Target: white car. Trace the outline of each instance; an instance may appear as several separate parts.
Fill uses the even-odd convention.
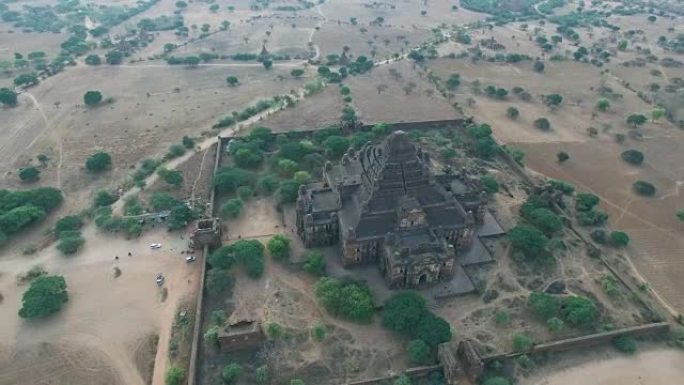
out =
[[[150,244],[150,248],[153,249],[157,249],[161,248],[161,244],[157,243],[152,243],[154,244]]]
[[[164,282],[164,278],[162,274],[160,272],[156,277],[156,283],[158,286],[162,286]]]
[[[188,263],[196,261],[196,257],[191,255],[185,258],[186,262]]]

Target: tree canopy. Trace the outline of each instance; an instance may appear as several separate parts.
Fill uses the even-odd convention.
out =
[[[102,93],[99,91],[94,90],[90,90],[85,93],[83,97],[84,103],[89,106],[94,106],[98,104],[102,101],[103,97]]]
[[[43,318],[51,315],[61,310],[64,305],[68,300],[67,286],[66,282],[62,276],[43,276],[33,279],[28,289],[23,295],[22,300],[22,306],[18,313],[20,317],[26,319]]]
[[[357,283],[347,282],[334,278],[324,277],[317,282],[315,288],[316,295],[325,309],[333,315],[348,319],[355,322],[366,323],[370,322],[373,315],[374,309],[372,298],[370,291],[367,287]]]
[[[280,260],[284,260],[288,258],[290,253],[290,239],[282,234],[277,234],[270,239],[267,243],[267,248],[274,259]]]
[[[97,152],[89,157],[86,161],[86,167],[89,171],[94,172],[101,172],[107,169],[111,166],[112,162],[111,157],[108,153],[104,152]]]
[[[527,257],[533,259],[545,256],[548,252],[546,249],[548,243],[548,239],[542,232],[531,226],[525,225],[518,225],[509,231],[508,237],[513,248],[523,253]]]

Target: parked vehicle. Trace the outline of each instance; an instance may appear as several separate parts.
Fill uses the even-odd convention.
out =
[[[156,282],[158,286],[162,286],[164,282],[164,277],[160,272],[156,277]]]
[[[196,261],[196,257],[192,255],[185,257],[186,262],[189,263]]]
[[[150,248],[153,249],[157,249],[161,248],[161,244],[157,243],[152,243],[154,244],[150,244]]]

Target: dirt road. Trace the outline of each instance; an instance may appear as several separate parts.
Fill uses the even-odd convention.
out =
[[[581,384],[604,385],[665,385],[681,383],[684,376],[684,352],[676,350],[655,350],[641,353],[632,357],[618,357],[605,360],[589,362],[557,371],[553,370],[551,374],[544,374],[539,378],[522,381],[521,384],[540,385],[572,385]]]

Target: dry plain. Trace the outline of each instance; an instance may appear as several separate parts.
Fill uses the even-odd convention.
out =
[[[312,49],[319,60],[348,48],[351,58],[364,55],[379,61],[407,53],[414,47],[433,38],[433,27],[460,26],[486,19],[486,14],[452,8],[452,1],[413,1],[381,2],[330,0],[298,12],[250,9],[251,1],[217,1],[219,12],[208,12],[209,4],[193,0],[182,13],[187,26],[209,23],[212,36],[200,39],[199,28],[191,28],[187,39],[169,31],[155,32],[155,40],[134,53],[120,66],[87,67],[82,61],[20,94],[17,108],[0,108],[0,185],[4,188],[25,188],[16,175],[19,168],[37,164],[38,154],[48,155],[49,161],[36,185],[61,187],[67,202],[44,224],[18,237],[0,251],[0,378],[0,384],[126,384],[163,383],[170,326],[179,303],[195,296],[199,277],[199,266],[186,264],[179,253],[186,241],[159,228],[131,242],[102,233],[91,224],[86,229],[87,245],[74,257],[62,257],[51,244],[30,257],[21,254],[24,246],[45,238],[41,232],[60,215],[85,209],[98,188],[115,189],[142,159],[161,156],[184,135],[198,138],[215,136],[210,127],[221,118],[263,99],[298,91],[316,75],[316,67],[303,62]],[[544,73],[534,72],[530,61],[511,64],[440,58],[419,66],[404,58],[343,81],[351,90],[352,104],[363,122],[437,120],[465,115],[490,124],[498,141],[525,151],[527,168],[550,177],[566,180],[601,197],[601,207],[610,214],[610,226],[628,232],[633,241],[625,253],[642,277],[677,312],[684,310],[682,240],[683,223],[673,214],[684,207],[680,191],[684,178],[684,135],[679,127],[663,119],[643,125],[641,135],[617,144],[615,134],[633,131],[624,121],[630,113],[647,113],[654,108],[637,95],[638,91],[657,97],[648,89],[654,82],[662,88],[684,77],[684,70],[649,63],[639,68],[620,64],[643,56],[635,47],[647,48],[660,58],[669,56],[682,60],[682,55],[665,51],[655,43],[659,36],[683,34],[681,16],[650,23],[643,14],[607,18],[624,29],[641,29],[645,41],[634,38],[625,52],[614,50],[619,34],[603,28],[578,28],[582,40],[613,48],[615,57],[601,68],[576,61],[546,62]],[[401,347],[376,325],[361,327],[331,318],[312,299],[311,282],[292,276],[279,265],[269,265],[267,279],[245,284],[245,293],[258,294],[248,301],[270,304],[283,292],[283,307],[268,316],[295,330],[319,319],[335,331],[331,335],[346,342],[356,378],[389,373],[406,366],[405,356],[395,354]],[[619,358],[552,373],[528,383],[555,385],[573,384],[580,374],[598,383],[671,383],[682,374],[672,363],[682,360],[678,352],[646,352],[634,358]],[[66,277],[72,295],[68,307],[54,319],[33,323],[22,322],[16,315],[24,286],[17,285],[16,276],[37,264]],[[338,122],[343,104],[336,84],[328,84],[323,91],[259,122],[280,132],[317,128]],[[577,46],[566,40],[545,54],[532,39],[539,34],[554,34],[555,24],[533,21],[470,29],[474,43],[493,38],[511,51],[545,59],[552,54],[571,54]],[[289,55],[294,59],[278,62],[267,72],[260,63],[219,60],[192,68],[168,65],[154,56],[161,54],[165,43],[179,44],[176,55],[258,53],[264,44],[271,54]],[[11,60],[14,52],[42,51],[52,58],[67,35],[15,32],[9,23],[0,22],[0,60]],[[456,328],[467,328],[472,336],[493,326],[468,319],[464,310],[490,312],[493,306],[517,300],[512,294],[481,310],[478,298],[468,298],[438,310]],[[231,234],[264,236],[287,230],[276,228],[275,211],[258,200],[247,205],[256,215],[237,221]],[[176,1],[164,0],[111,30],[122,35],[142,19],[173,14]],[[510,89],[523,86],[533,97],[523,102],[510,93],[506,100],[495,100],[474,89],[474,82]],[[104,175],[94,176],[84,172],[84,160],[100,149],[112,154],[114,167]],[[451,99],[443,98],[427,75],[432,71],[443,79],[456,72],[463,80]],[[282,370],[314,366],[328,351],[311,344]],[[114,101],[94,109],[83,107],[83,92],[95,88]],[[638,178],[652,182],[659,190],[654,198],[638,197],[630,189]],[[640,149],[647,159],[639,168],[621,161],[620,152],[630,148]],[[459,53],[473,46],[451,41],[436,46],[440,54]],[[553,111],[541,102],[541,94],[562,93],[565,102]],[[163,302],[152,278],[158,271],[167,275],[168,296]],[[607,112],[596,112],[595,103],[609,91],[618,95]],[[552,130],[543,132],[533,126],[534,119],[544,116],[551,120]],[[598,267],[579,263],[570,268],[568,277],[583,276],[583,269]],[[512,121],[505,113],[509,105],[518,108],[521,117]],[[566,151],[572,158],[562,165],[555,162],[558,151]],[[224,80],[228,75],[238,76],[241,85],[229,88]],[[296,67],[306,70],[303,78],[294,79],[289,72]],[[13,75],[0,75],[0,86],[11,86]],[[329,372],[342,377],[349,367],[333,367]],[[639,375],[662,366],[661,377]],[[556,13],[570,13],[578,2],[572,1]],[[162,241],[163,249],[152,253],[147,244]],[[231,22],[229,30],[217,32],[222,20]],[[385,341],[371,349],[362,342],[370,340]],[[597,138],[586,134],[589,126],[599,129]],[[105,4],[134,4],[130,1],[96,1]],[[114,265],[123,269],[121,277],[113,278]],[[373,360],[366,371],[358,370],[368,358]],[[501,262],[493,274],[511,268]],[[159,353],[149,350],[159,337]],[[494,339],[492,345],[506,346],[508,341]],[[675,98],[672,110],[682,109]],[[50,1],[21,2],[41,5]],[[300,2],[280,2],[297,7]],[[154,375],[148,365],[155,360]]]

